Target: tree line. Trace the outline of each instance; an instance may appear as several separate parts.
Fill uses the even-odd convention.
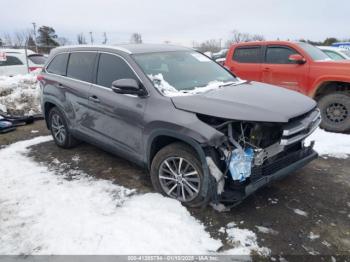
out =
[[[3,33],[0,37],[0,47],[22,48],[27,47],[35,51],[40,52],[47,53],[53,48],[58,46],[62,46],[73,43],[67,38],[57,35],[55,29],[49,26],[40,26],[36,31],[32,30],[28,30],[18,31],[12,34],[8,33]],[[76,44],[87,44],[89,43],[94,44],[93,32],[89,32],[90,37],[87,42],[84,33],[78,33],[76,37]],[[130,38],[129,42],[137,44],[142,43],[142,37],[140,33],[133,33]],[[101,44],[107,44],[108,40],[107,33],[103,32],[103,38]]]

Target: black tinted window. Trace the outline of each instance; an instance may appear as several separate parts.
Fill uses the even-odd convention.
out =
[[[293,54],[297,54],[298,53],[294,50],[287,47],[269,47],[267,48],[266,59],[266,63],[275,64],[293,64],[294,62],[289,60],[289,56]]]
[[[35,64],[41,65],[45,63],[46,59],[43,55],[32,55],[28,56],[28,59]]]
[[[68,64],[67,71],[67,76],[70,77],[80,80],[88,82],[92,82],[92,74],[96,53],[92,52],[78,52],[74,53],[71,53]]]
[[[261,47],[244,47],[235,49],[233,57],[233,61],[234,60],[241,63],[260,63],[261,61]]]
[[[111,87],[112,86],[112,82],[119,79],[124,79],[131,78],[137,80],[136,76],[135,75],[131,69],[123,59],[114,55],[105,54],[101,54],[99,62],[97,77],[97,84],[103,86],[107,87]]]
[[[47,68],[47,71],[50,73],[61,75],[66,75],[66,70],[68,58],[69,55],[66,53],[62,54],[57,55],[53,60],[52,60]]]
[[[19,65],[23,65],[23,64],[20,60],[19,58],[12,56],[7,56],[6,59],[8,60],[4,61],[0,61],[0,66],[8,66]]]

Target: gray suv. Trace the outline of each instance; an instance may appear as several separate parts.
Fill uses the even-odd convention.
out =
[[[281,178],[306,164],[317,157],[312,144],[306,147],[303,140],[317,128],[321,120],[320,113],[312,99],[298,93],[262,83],[242,81],[227,70],[204,55],[188,48],[169,45],[140,45],[103,46],[75,46],[61,47],[52,51],[42,72],[38,77],[42,91],[42,107],[48,128],[51,130],[55,143],[62,148],[71,148],[79,141],[86,141],[138,164],[148,169],[154,189],[166,196],[177,199],[188,206],[202,206],[210,201],[218,204],[235,205],[264,185]]]

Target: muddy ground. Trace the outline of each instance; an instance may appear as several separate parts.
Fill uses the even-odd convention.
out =
[[[207,230],[216,238],[220,238],[225,244],[226,234],[219,233],[219,229],[230,222],[235,222],[242,228],[250,229],[257,234],[260,246],[268,247],[275,258],[286,257],[293,255],[330,255],[323,260],[318,256],[315,261],[332,261],[332,256],[336,257],[338,261],[350,261],[350,159],[320,158],[287,178],[268,187],[262,189],[247,199],[239,206],[226,213],[219,213],[211,208],[201,209],[189,209],[190,212],[207,226]],[[135,188],[140,192],[154,192],[151,184],[145,171],[125,160],[112,155],[90,145],[83,143],[71,150],[59,149],[52,141],[32,147],[31,155],[36,161],[46,163],[51,166],[55,163],[68,163],[60,168],[69,169],[79,169],[92,176],[111,180],[118,184],[131,188]],[[42,120],[34,124],[19,128],[14,132],[0,136],[0,145],[4,146],[19,140],[28,139],[36,136],[49,134]],[[273,229],[273,232],[265,233],[259,231],[258,226]],[[294,260],[304,261],[301,256],[294,256]],[[307,261],[312,257],[308,257]]]

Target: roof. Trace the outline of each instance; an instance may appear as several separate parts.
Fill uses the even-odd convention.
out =
[[[0,52],[10,53],[25,54],[25,49],[16,49],[4,48],[0,48]],[[31,50],[27,49],[27,54],[33,54],[35,53]]]
[[[316,46],[319,48],[323,50],[332,50],[336,51],[347,50],[346,48],[342,48],[333,46]]]
[[[79,45],[65,46],[59,47],[56,49],[61,51],[64,50],[97,50],[104,49],[102,50],[111,49],[124,52],[130,54],[149,53],[158,52],[175,51],[179,51],[192,50],[189,48],[185,48],[187,47],[165,44],[122,44],[118,45]]]
[[[231,45],[258,45],[256,46],[265,45],[288,45],[297,43],[299,42],[293,41],[288,41],[275,40],[271,41],[253,41],[245,42],[235,43]]]

